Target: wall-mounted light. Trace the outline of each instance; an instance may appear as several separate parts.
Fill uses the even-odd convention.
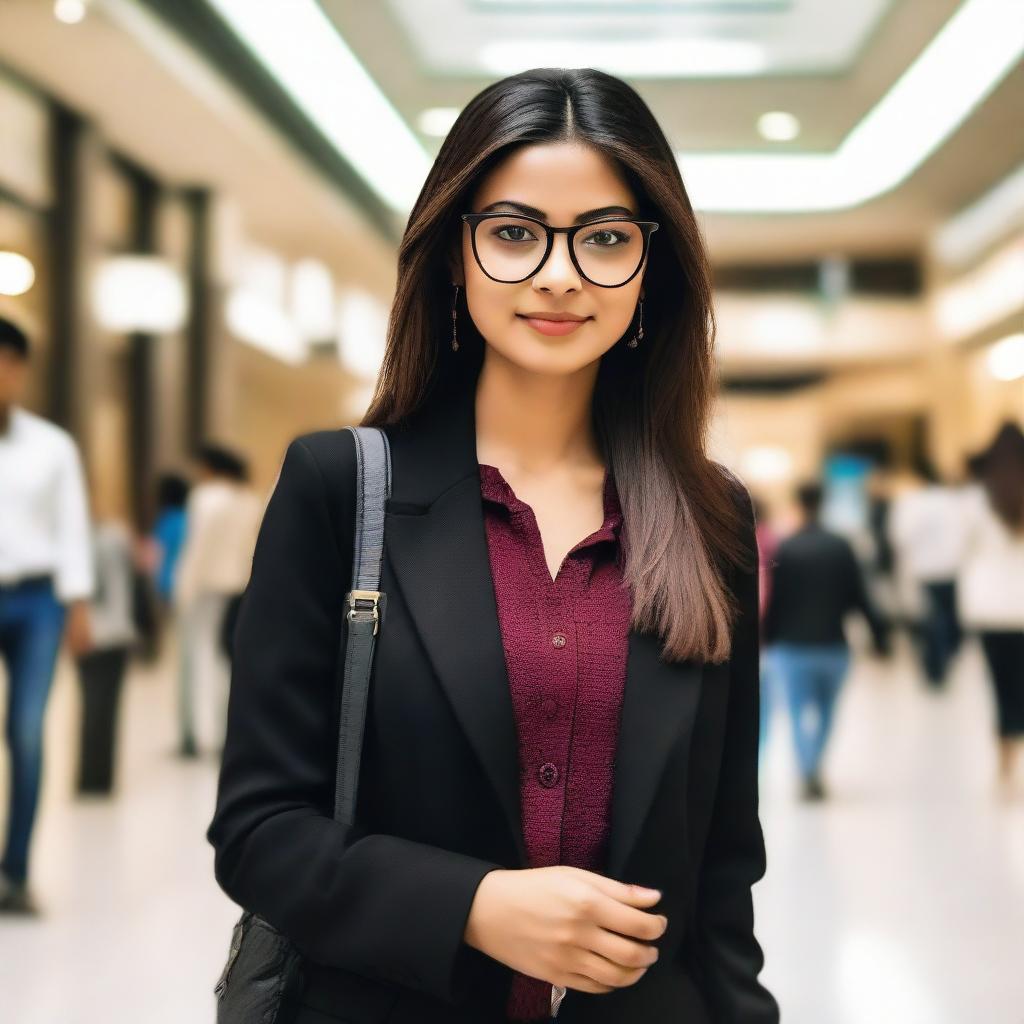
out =
[[[106,330],[117,333],[137,332],[152,333],[165,333],[179,330],[184,324],[188,311],[188,296],[182,277],[169,262],[158,257],[133,255],[108,258],[100,264],[95,274],[92,290],[93,306],[98,323]]]
[[[372,295],[362,290],[349,289],[343,293],[339,309],[338,326],[338,352],[341,363],[348,372],[365,381],[373,381],[378,376],[385,348],[388,316],[385,306]]]
[[[779,446],[765,445],[748,448],[742,455],[740,461],[740,472],[743,478],[755,483],[767,484],[788,481],[793,475],[793,460],[789,451]]]
[[[304,362],[308,354],[308,347],[305,340],[282,306],[271,298],[247,286],[232,289],[228,297],[225,312],[228,328],[239,339],[284,362],[294,365]]]
[[[986,362],[989,371],[994,378],[1001,381],[1012,381],[1024,378],[1024,333],[1017,333],[1006,337],[994,344],[987,353]]]
[[[819,312],[808,304],[798,301],[777,300],[771,303],[762,303],[750,313],[746,321],[744,333],[751,350],[760,350],[778,354],[808,353],[821,350],[824,334],[824,326]]]
[[[25,293],[31,288],[35,280],[35,273],[33,265],[29,259],[19,253],[11,251],[0,251],[0,294],[11,296],[17,296]]]
[[[334,283],[329,269],[320,261],[308,258],[298,261],[291,270],[288,310],[291,318],[300,334],[310,342],[332,342],[336,331],[336,304]]]

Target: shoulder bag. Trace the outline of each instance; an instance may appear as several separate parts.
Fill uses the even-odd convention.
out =
[[[391,460],[386,433],[377,427],[348,427],[355,441],[357,494],[352,584],[347,596],[348,639],[339,661],[340,708],[334,818],[349,828],[353,822],[373,653],[386,605],[386,595],[379,590],[383,546],[384,504],[391,491]],[[245,909],[233,929],[227,961],[215,988],[218,1024],[288,1024],[301,986],[301,955],[285,935],[254,913]]]

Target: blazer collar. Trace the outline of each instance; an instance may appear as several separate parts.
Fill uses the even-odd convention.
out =
[[[502,808],[521,868],[529,866],[523,835],[520,801],[517,733],[487,547],[476,447],[475,376],[467,387],[446,390],[400,424],[387,426],[392,458],[392,493],[386,507],[385,553],[438,678]],[[703,673],[699,662],[667,663],[660,659],[660,639],[631,629],[614,777],[606,871],[612,877],[622,877],[672,750],[678,742],[689,743]]]

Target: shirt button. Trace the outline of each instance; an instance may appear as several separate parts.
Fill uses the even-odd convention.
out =
[[[542,709],[545,715],[549,719],[553,719],[556,715],[558,707],[557,701],[552,698],[546,698],[542,704]]]
[[[542,765],[538,771],[538,777],[541,784],[546,788],[550,788],[557,784],[559,777],[559,772],[556,766],[549,762]]]
[[[552,638],[552,643],[555,648],[563,648],[566,644],[566,638],[564,634],[560,633],[556,633]]]

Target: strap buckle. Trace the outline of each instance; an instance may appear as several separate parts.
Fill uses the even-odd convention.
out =
[[[372,620],[374,624],[373,631],[374,636],[378,634],[380,618],[378,606],[381,592],[368,590],[352,590],[348,595],[349,609],[346,614],[349,621],[357,621],[357,613],[372,612]],[[357,606],[357,601],[371,602],[371,607]]]

